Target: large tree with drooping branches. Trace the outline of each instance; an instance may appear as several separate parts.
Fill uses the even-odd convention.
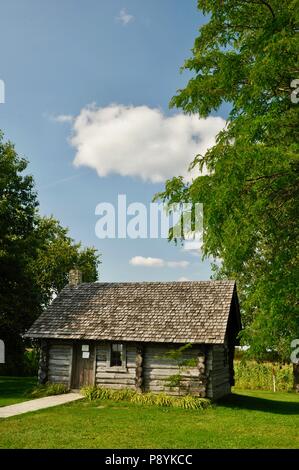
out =
[[[171,101],[171,105],[204,118],[225,103],[230,103],[231,109],[225,129],[217,136],[216,144],[204,155],[196,155],[191,166],[199,169],[199,176],[188,185],[179,175],[167,181],[163,192],[158,196],[169,203],[183,201],[202,202],[204,206],[204,255],[220,259],[221,266],[215,265],[215,277],[236,278],[241,296],[244,330],[242,334],[243,342],[250,345],[250,353],[257,358],[265,357],[270,351],[282,360],[289,360],[291,340],[299,337],[298,291],[299,279],[298,252],[299,180],[298,176],[299,164],[299,106],[292,80],[299,78],[299,40],[298,36],[299,18],[299,1],[279,0],[198,0],[198,6],[207,16],[207,22],[200,29],[192,50],[192,56],[182,67],[193,74],[185,88],[178,91]]]

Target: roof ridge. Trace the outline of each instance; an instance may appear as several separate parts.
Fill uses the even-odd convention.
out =
[[[177,281],[114,281],[110,282],[108,281],[82,282],[75,287],[82,285],[88,286],[97,285],[97,286],[102,285],[148,285],[152,284],[157,285],[166,285],[189,284],[197,284],[201,283],[212,284],[224,283],[229,284],[236,284],[235,280],[224,279],[222,280],[199,280]],[[64,286],[67,287],[68,285]]]

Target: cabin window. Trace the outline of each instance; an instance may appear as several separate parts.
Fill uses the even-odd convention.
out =
[[[123,344],[119,343],[112,343],[111,346],[110,365],[112,367],[116,366],[120,367],[123,366]]]

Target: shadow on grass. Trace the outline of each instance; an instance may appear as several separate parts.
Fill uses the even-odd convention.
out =
[[[28,391],[32,389],[36,385],[37,381],[35,377],[11,377],[7,376],[5,377],[1,376],[0,379],[0,401],[2,397],[3,398],[19,398],[27,396]]]
[[[216,403],[227,408],[236,409],[243,409],[274,413],[284,415],[299,415],[299,402],[286,401],[282,401],[264,398],[240,395],[233,393],[223,398]]]

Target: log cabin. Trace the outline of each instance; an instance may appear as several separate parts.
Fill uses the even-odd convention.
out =
[[[70,389],[79,389],[86,385],[116,388],[132,388],[142,392],[150,391],[159,393],[163,391],[169,394],[191,394],[195,396],[217,399],[230,393],[234,380],[234,350],[241,327],[240,312],[235,282],[226,280],[210,281],[108,283],[82,283],[80,271],[72,270],[69,276],[69,283],[34,323],[25,336],[40,341],[39,382],[65,383]],[[179,378],[176,384],[173,377]]]

